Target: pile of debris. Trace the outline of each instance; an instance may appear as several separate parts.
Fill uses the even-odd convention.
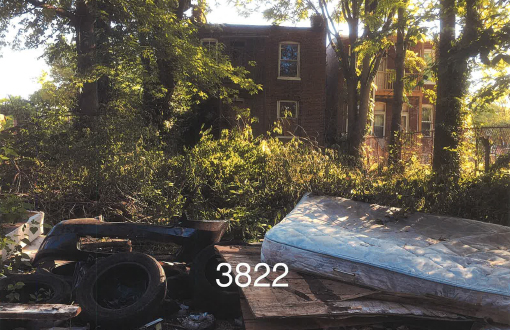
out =
[[[230,265],[234,278],[246,277],[246,269],[252,269],[251,278],[258,279],[258,285],[244,285],[241,289],[247,308],[243,309],[246,329],[274,329],[278,328],[309,329],[381,324],[387,326],[406,319],[405,326],[426,329],[510,329],[510,228],[502,226],[465,219],[419,213],[405,214],[400,209],[359,202],[337,197],[306,195],[282,221],[267,232],[261,247],[217,247],[218,251]],[[287,287],[281,287],[281,282],[286,282]]]
[[[76,219],[63,221],[55,226],[43,240],[32,262],[36,271],[28,274],[11,274],[0,280],[0,329],[46,329],[72,324],[77,329],[84,329],[90,326],[97,329],[160,329],[164,320],[148,322],[163,314],[175,313],[180,328],[197,330],[213,328],[214,316],[206,313],[194,314],[186,308],[178,308],[178,301],[189,300],[189,305],[193,304],[193,286],[190,280],[190,263],[206,247],[219,242],[228,225],[228,221],[189,221],[173,227],[130,223],[117,223],[105,222],[99,219]],[[133,251],[133,246],[142,246],[146,243],[169,246],[173,253],[166,254],[157,259],[149,254]],[[196,267],[204,269],[205,265]]]
[[[0,329],[56,329],[61,325],[74,330],[97,329],[280,330],[319,329],[379,330],[510,330],[510,228],[470,220],[416,213],[407,215],[396,209],[339,198],[307,195],[285,219],[268,232],[261,245],[219,243],[227,226],[227,221],[187,221],[175,227],[170,227],[128,223],[110,223],[95,219],[75,219],[61,222],[48,233],[33,260],[37,272],[27,275],[12,275],[0,280]],[[155,243],[158,248],[139,249],[141,242]],[[17,303],[6,303],[5,299],[15,299]],[[162,244],[170,246],[165,251],[159,248]]]

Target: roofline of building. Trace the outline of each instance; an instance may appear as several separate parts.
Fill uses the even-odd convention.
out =
[[[264,25],[260,25],[238,24],[230,24],[224,23],[212,24],[208,23],[203,26],[203,28],[208,29],[213,28],[224,28],[233,29],[237,28],[242,29],[259,29],[263,30],[278,29],[301,30],[315,30],[316,28],[309,26],[305,27],[301,27],[281,26],[272,24]]]

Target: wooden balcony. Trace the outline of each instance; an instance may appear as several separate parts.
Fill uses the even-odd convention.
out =
[[[377,86],[378,90],[393,90],[393,83],[395,80],[395,72],[393,71],[378,71],[376,75],[375,83]]]
[[[391,71],[387,70],[389,71],[381,71],[377,72],[375,80],[375,84],[377,85],[377,90],[380,91],[393,91],[395,79],[396,78],[395,71]],[[422,75],[421,74],[413,73],[405,73],[406,77],[410,77],[413,76],[413,78],[418,78]],[[417,86],[413,88],[413,91],[419,91],[421,87]]]

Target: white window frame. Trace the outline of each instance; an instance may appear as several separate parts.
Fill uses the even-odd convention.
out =
[[[401,118],[402,117],[406,117],[406,126],[403,130],[403,132],[409,132],[409,108],[408,104],[404,103],[402,106]]]
[[[433,49],[429,48],[425,48],[423,51],[423,58],[425,61],[425,54],[428,53],[431,55],[432,61],[433,63],[435,60],[435,54]],[[436,83],[435,81],[431,80],[425,80],[424,83],[425,84],[435,85]],[[429,64],[428,62],[427,65]]]
[[[423,57],[424,61],[426,57],[425,55],[429,53],[432,59],[433,62],[435,60],[434,51],[432,48],[425,48],[423,51]]]
[[[278,44],[278,79],[283,80],[301,80],[300,74],[300,44],[299,42],[287,41],[283,41]],[[297,63],[297,75],[298,76],[294,77],[281,76],[281,49],[283,44],[289,44],[296,45],[298,46]]]
[[[372,121],[372,136],[376,137],[377,138],[383,138],[385,137],[386,129],[386,103],[382,102],[376,102],[375,104],[383,104],[384,106],[384,110],[376,110],[374,105],[374,118]],[[379,137],[375,135],[375,129],[374,131],[375,125],[375,116],[376,114],[380,115],[381,113],[383,116],[383,133],[382,137]]]
[[[434,129],[434,106],[429,104],[422,104],[422,109],[420,126],[420,130],[423,136],[426,137],[432,137],[432,132]],[[425,108],[429,108],[430,110],[430,121],[424,121],[423,118],[423,109]],[[426,135],[423,133],[423,129],[422,125],[424,122],[429,123],[430,123],[430,130],[428,135]]]
[[[299,115],[299,102],[294,100],[278,100],[277,103],[277,118],[279,119],[283,118],[284,119],[297,119]],[[280,106],[281,102],[288,102],[295,103],[296,105],[296,112],[295,117],[281,117],[280,110]]]
[[[402,112],[401,115],[401,117],[406,117],[406,127],[404,127],[403,132],[408,132],[409,130],[409,114],[407,111],[406,113]]]
[[[202,38],[200,41],[202,46],[204,46],[204,43],[207,42],[209,43],[214,42],[216,45],[214,51],[217,58],[218,54],[218,43],[219,43],[218,39],[214,38]]]

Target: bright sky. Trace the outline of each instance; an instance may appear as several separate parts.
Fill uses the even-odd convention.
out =
[[[41,75],[43,71],[48,71],[48,67],[43,59],[38,58],[44,53],[42,48],[34,50],[15,51],[5,48],[0,50],[0,71],[1,75],[0,84],[0,99],[4,98],[10,95],[17,96],[27,97],[39,88],[38,79]],[[212,10],[207,17],[209,23],[219,23],[242,24],[263,25],[270,24],[264,20],[261,14],[257,14],[247,18],[238,15],[236,9],[225,0],[222,0],[212,6]],[[307,25],[307,21],[299,25]],[[283,24],[287,26],[293,24]]]

